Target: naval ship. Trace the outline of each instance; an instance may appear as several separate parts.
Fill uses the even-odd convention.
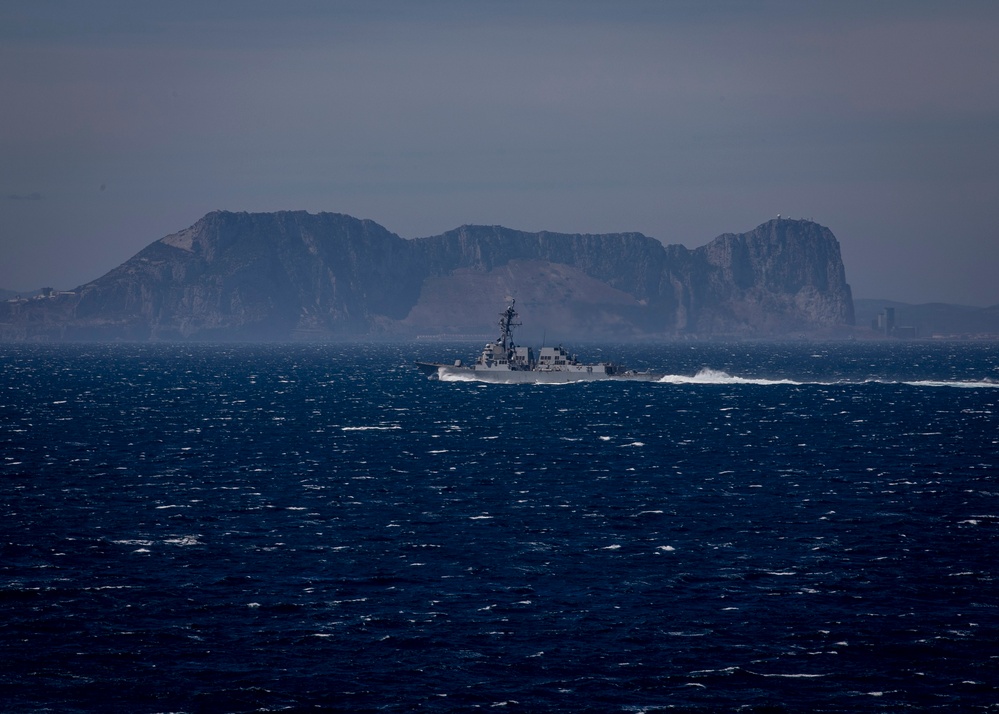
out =
[[[417,367],[431,379],[462,379],[506,383],[559,383],[610,379],[638,381],[656,381],[662,379],[662,374],[629,370],[611,363],[584,364],[562,347],[542,347],[536,356],[533,348],[517,346],[513,339],[513,329],[521,325],[516,319],[515,301],[511,301],[510,305],[501,313],[499,322],[500,332],[499,338],[486,344],[481,354],[473,364],[464,364],[460,359],[451,364],[416,361]]]

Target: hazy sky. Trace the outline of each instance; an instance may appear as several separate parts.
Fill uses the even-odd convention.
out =
[[[190,225],[211,209],[332,211],[372,219],[405,238],[432,235],[468,223],[568,232],[640,231],[664,242],[696,247],[722,233],[747,231],[778,214],[815,219],[838,236],[855,296],[988,305],[999,303],[999,2],[893,0],[764,2],[379,0],[312,2],[68,2],[5,0],[0,6],[0,288],[73,287],[102,275],[152,241]]]

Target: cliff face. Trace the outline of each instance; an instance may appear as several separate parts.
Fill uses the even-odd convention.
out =
[[[273,340],[429,333],[489,333],[508,296],[516,297],[525,324],[556,331],[553,337],[634,337],[716,333],[765,335],[853,324],[853,307],[836,239],[828,229],[807,221],[773,220],[746,234],[727,234],[696,250],[664,245],[641,234],[578,235],[522,232],[499,227],[465,226],[438,236],[405,241],[377,224],[339,214],[294,212],[254,214],[218,212],[209,214],[189,228],[155,242],[106,275],[69,293],[36,300],[0,303],[0,339],[132,339]]]
[[[419,273],[411,270],[409,244],[377,224],[337,214],[311,215],[302,211],[263,214],[212,213],[187,229],[157,241],[105,276],[78,289],[77,323],[102,331],[128,325],[132,332],[156,339],[286,339],[299,335],[336,333],[361,334],[369,330],[373,316],[403,319],[417,298],[420,285]]]
[[[691,283],[699,305],[697,331],[734,331],[746,324],[765,332],[781,332],[806,329],[810,326],[852,325],[854,321],[852,296],[846,281],[838,242],[828,229],[811,222],[785,219],[770,221],[745,234],[726,234],[694,251],[695,274]]]

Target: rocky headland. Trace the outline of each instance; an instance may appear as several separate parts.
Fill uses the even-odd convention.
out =
[[[515,296],[527,338],[545,329],[551,339],[643,339],[717,335],[755,337],[834,331],[854,324],[853,302],[836,238],[829,229],[807,220],[773,219],[744,234],[726,234],[697,249],[663,243],[638,233],[601,234],[529,233],[496,226],[464,226],[437,236],[405,240],[372,221],[331,213],[210,213],[190,227],[156,241],[107,274],[72,291],[50,293],[41,298],[0,301],[0,341],[135,340],[266,341],[490,334],[507,298]]]

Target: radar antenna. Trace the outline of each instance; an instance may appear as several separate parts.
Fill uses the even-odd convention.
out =
[[[510,305],[506,309],[500,316],[499,327],[500,325],[500,337],[498,341],[507,355],[515,351],[515,346],[513,341],[512,332],[513,328],[522,324],[514,321],[518,315],[515,309],[515,299],[511,299]]]

